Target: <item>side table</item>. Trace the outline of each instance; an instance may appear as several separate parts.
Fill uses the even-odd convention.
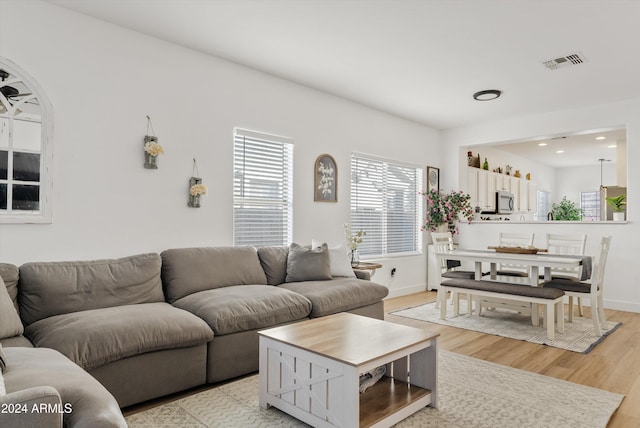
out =
[[[381,264],[370,262],[360,262],[356,265],[352,265],[352,269],[355,270],[366,270],[370,271],[370,276],[373,277],[377,269],[381,268],[382,266]]]

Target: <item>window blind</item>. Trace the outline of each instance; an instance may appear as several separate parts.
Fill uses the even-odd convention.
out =
[[[600,221],[600,191],[591,191],[589,192],[581,192],[581,208],[583,212],[583,221]]]
[[[275,246],[288,245],[292,239],[292,193],[293,145],[291,139],[236,128],[234,135],[234,170],[233,235],[234,245]]]
[[[367,234],[359,248],[360,255],[369,256],[380,256],[414,254],[422,252],[422,235],[419,230],[422,216],[422,200],[419,196],[419,191],[423,183],[423,171],[420,167],[386,159],[354,153],[351,158],[351,225],[352,231],[364,230]]]
[[[535,216],[537,221],[546,221],[548,213],[551,211],[550,192],[546,191],[542,191],[538,190],[537,193],[537,212]]]

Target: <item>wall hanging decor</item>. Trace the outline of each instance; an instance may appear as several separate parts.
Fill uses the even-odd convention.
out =
[[[438,192],[440,188],[439,183],[439,168],[434,167],[430,166],[427,166],[427,191],[433,190]]]
[[[144,168],[149,169],[158,169],[158,156],[164,153],[164,149],[158,143],[158,139],[155,135],[151,121],[151,117],[147,115],[147,134],[144,138],[144,149],[145,155],[144,164]]]
[[[200,200],[201,196],[206,194],[207,190],[206,186],[202,182],[202,178],[198,177],[199,173],[196,160],[194,157],[193,162],[193,175],[189,181],[189,195],[188,206],[194,208],[200,208]]]
[[[322,154],[315,160],[314,174],[314,201],[321,202],[337,202],[337,166],[333,157],[327,154]]]

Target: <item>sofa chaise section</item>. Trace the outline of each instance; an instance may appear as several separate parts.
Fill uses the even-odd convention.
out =
[[[127,424],[114,397],[95,379],[63,355],[53,349],[13,347],[3,349],[7,359],[7,367],[3,375],[8,395],[4,398],[7,403],[24,403],[29,411],[25,414],[7,415],[0,415],[0,426],[41,426],[59,426],[60,414],[64,421],[62,426],[77,428],[126,428]],[[54,406],[41,414],[33,411],[33,405],[39,406],[42,404]],[[12,415],[14,420],[8,420]]]
[[[123,407],[203,384],[205,380],[206,343],[213,339],[213,332],[202,319],[165,302],[160,278],[161,260],[159,254],[143,254],[120,259],[70,262],[28,263],[20,266],[19,293],[20,310],[25,327],[25,334],[37,348],[45,347],[57,350],[98,379],[115,397],[119,405]]]
[[[303,296],[291,291],[269,286],[254,247],[216,247],[212,248],[190,248],[166,250],[162,254],[162,277],[167,297],[173,305],[193,313],[202,318],[213,330],[216,338],[208,344],[207,369],[207,382],[217,382],[253,372],[258,369],[258,330],[307,319],[311,309],[311,303]]]

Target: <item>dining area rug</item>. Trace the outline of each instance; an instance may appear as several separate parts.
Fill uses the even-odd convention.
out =
[[[556,332],[554,340],[549,340],[541,321],[538,327],[532,325],[530,316],[498,308],[494,310],[483,310],[482,316],[468,315],[466,299],[460,299],[460,315],[454,316],[452,307],[448,300],[447,316],[445,320],[440,319],[440,309],[436,309],[434,301],[429,303],[392,312],[390,314],[403,317],[489,334],[540,344],[585,354],[590,352],[609,335],[616,331],[623,324],[619,322],[607,321],[607,327],[603,332],[603,336],[599,337],[595,334],[591,318],[574,316],[574,321],[570,323],[565,320],[565,331],[562,335]]]
[[[426,407],[396,425],[400,428],[512,428],[556,428],[561,427],[604,428],[623,400],[623,395],[613,393],[485,361],[443,350],[438,350],[438,408]],[[127,416],[128,428],[162,428],[179,427],[183,428],[246,427],[307,427],[308,425],[274,408],[261,409],[258,404],[259,379],[256,374],[178,400]]]

